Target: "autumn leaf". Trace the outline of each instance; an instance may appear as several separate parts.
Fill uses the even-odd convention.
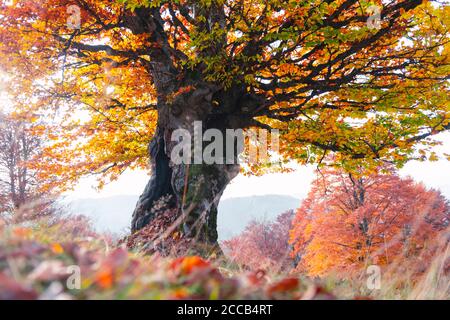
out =
[[[111,289],[114,283],[114,272],[111,266],[103,266],[97,273],[95,278],[95,282],[102,288],[105,289]]]
[[[61,254],[64,253],[64,248],[60,245],[62,244],[56,243],[55,243],[51,245],[51,248],[53,252],[57,254]]]
[[[299,280],[296,278],[287,278],[270,285],[267,290],[267,293],[269,297],[274,297],[276,294],[290,292],[288,291],[293,291],[298,289],[300,284]]]
[[[183,274],[189,274],[196,270],[201,269],[209,268],[211,266],[208,262],[197,256],[192,256],[188,257],[182,257],[175,260],[171,263],[169,267],[170,269],[175,271],[180,272]]]

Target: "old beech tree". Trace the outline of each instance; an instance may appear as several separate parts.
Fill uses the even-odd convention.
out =
[[[430,136],[450,128],[449,78],[450,47],[449,43],[450,11],[445,2],[412,0],[372,1],[360,0],[197,0],[154,1],[146,0],[16,0],[10,1],[0,0],[0,66],[9,79],[8,91],[30,112],[47,117],[49,129],[57,136],[48,152],[48,161],[42,161],[48,170],[65,175],[70,184],[81,175],[95,172],[101,175],[101,183],[115,178],[127,168],[146,167],[148,142],[152,176],[134,211],[132,230],[137,232],[153,219],[152,204],[163,196],[172,196],[167,205],[185,214],[180,232],[186,235],[199,235],[199,241],[216,244],[217,204],[224,189],[240,170],[239,164],[195,165],[175,165],[169,160],[174,144],[170,138],[173,130],[183,128],[192,132],[193,121],[202,121],[204,130],[211,128],[220,129],[277,128],[282,132],[280,153],[284,160],[295,160],[301,163],[325,163],[332,153],[333,162],[349,169],[361,165],[369,170],[383,160],[401,165],[412,157],[437,158],[429,149],[434,143]],[[262,165],[250,165],[249,170],[260,173],[267,169]]]

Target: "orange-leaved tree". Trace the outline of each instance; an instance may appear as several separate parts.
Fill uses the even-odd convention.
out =
[[[301,163],[322,162],[332,152],[337,163],[351,169],[359,162],[369,169],[383,159],[402,164],[412,157],[413,147],[420,141],[425,156],[436,157],[427,149],[432,143],[430,136],[450,128],[448,80],[450,72],[449,6],[439,1],[395,0],[386,3],[380,0],[281,1],[277,0],[203,0],[199,1],[101,0],[0,0],[0,67],[9,77],[8,91],[25,110],[51,119],[48,126],[57,137],[49,150],[48,173],[58,171],[71,184],[84,174],[99,173],[104,177],[114,179],[127,168],[144,167],[150,156],[152,177],[137,205],[133,218],[132,231],[141,230],[155,217],[151,206],[162,197],[171,196],[168,206],[181,216],[179,232],[187,236],[198,235],[199,241],[216,244],[217,204],[224,189],[238,173],[240,166],[235,159],[227,158],[212,164],[203,162],[192,165],[170,161],[176,144],[170,137],[178,128],[194,134],[194,121],[202,122],[202,130],[212,129],[224,133],[227,129],[274,128],[281,130],[280,153],[285,161],[292,159]],[[251,165],[252,172],[264,172],[264,167]],[[146,150],[151,139],[149,155]]]
[[[393,172],[386,174],[373,174],[369,176],[356,178],[350,173],[340,170],[327,170],[314,181],[311,191],[297,212],[290,235],[290,242],[293,247],[293,253],[299,261],[297,271],[304,271],[311,275],[324,275],[335,272],[345,274],[363,271],[370,265],[386,265],[410,257],[432,257],[437,247],[441,245],[440,238],[445,237],[450,221],[450,204],[439,191],[427,189],[424,185],[415,182],[410,178],[402,178]]]

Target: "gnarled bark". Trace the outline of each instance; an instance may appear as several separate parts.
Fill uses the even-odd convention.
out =
[[[139,200],[133,215],[132,226],[132,231],[138,231],[150,223],[157,213],[154,209],[155,202],[164,197],[170,196],[171,200],[165,205],[169,208],[174,209],[180,216],[178,229],[184,236],[192,238],[197,242],[211,246],[217,246],[217,207],[224,190],[229,183],[239,172],[239,164],[237,164],[237,154],[234,164],[210,164],[200,163],[194,164],[186,163],[178,164],[171,161],[171,154],[178,141],[171,141],[173,131],[179,129],[186,129],[194,138],[194,121],[201,121],[204,130],[215,128],[224,133],[231,125],[225,117],[217,121],[217,117],[212,117],[212,100],[214,88],[196,83],[194,91],[179,96],[170,104],[162,103],[159,107],[158,129],[150,145],[150,151],[152,176]]]
[[[154,216],[152,212],[152,209],[155,202],[166,196],[174,196],[173,190],[171,185],[172,171],[169,164],[169,158],[165,152],[165,142],[160,129],[157,129],[156,136],[152,139],[149,148],[152,176],[145,189],[139,199],[133,214],[132,223],[132,231],[134,232],[139,230],[149,224]],[[169,205],[175,206],[173,202],[172,201]]]

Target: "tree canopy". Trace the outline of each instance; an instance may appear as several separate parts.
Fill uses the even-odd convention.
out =
[[[57,137],[48,151],[52,170],[66,174],[68,181],[76,180],[80,174],[96,172],[105,177],[116,177],[127,168],[145,167],[147,158],[147,145],[154,132],[158,120],[157,105],[160,100],[169,105],[180,96],[195,92],[197,83],[207,83],[214,87],[211,116],[227,118],[236,128],[267,127],[282,129],[281,152],[285,159],[294,159],[304,163],[324,162],[330,153],[336,154],[333,161],[350,169],[357,161],[371,167],[381,160],[402,164],[413,156],[413,148],[420,140],[423,157],[436,158],[428,148],[433,142],[429,137],[450,127],[449,91],[450,57],[449,32],[450,7],[441,1],[398,0],[391,1],[321,0],[297,1],[264,0],[138,1],[45,0],[41,1],[0,1],[0,67],[9,77],[8,88],[20,108],[47,118],[49,130]],[[373,16],[370,6],[380,7],[380,24],[375,26],[368,23]],[[250,169],[260,172],[256,166]]]

